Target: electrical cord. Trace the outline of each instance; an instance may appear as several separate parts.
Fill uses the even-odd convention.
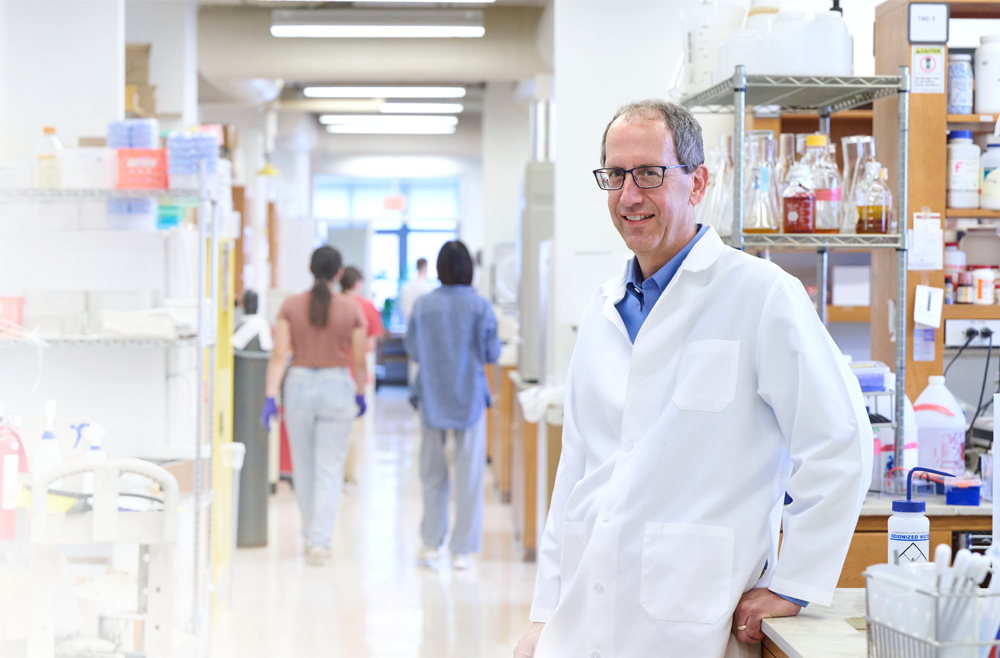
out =
[[[987,357],[980,397],[977,406],[977,410],[967,430],[966,444],[967,448],[971,439],[974,425],[980,414],[983,409],[983,401],[988,375],[993,343],[992,338],[993,332],[987,327],[980,332],[980,335],[987,337],[989,341]]]
[[[968,347],[972,340],[979,336],[981,332],[971,327],[966,330],[967,339],[964,345],[962,345],[956,355],[950,360],[943,373],[945,377],[949,369],[961,355],[964,350]]]

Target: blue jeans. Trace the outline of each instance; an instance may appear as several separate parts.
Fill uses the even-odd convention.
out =
[[[475,553],[480,550],[483,531],[484,477],[486,461],[485,412],[474,425],[468,428],[451,430],[455,437],[456,519],[449,544],[451,554]],[[423,488],[424,511],[421,527],[421,537],[426,547],[438,548],[444,541],[449,526],[449,476],[445,453],[445,443],[448,430],[428,426],[422,419],[422,440],[420,452],[420,472]]]
[[[355,399],[355,386],[347,368],[313,369],[293,366],[288,372],[284,386],[284,415],[292,458],[294,488],[301,514],[303,534],[307,547],[315,545],[329,548],[342,485],[352,423],[357,413]]]

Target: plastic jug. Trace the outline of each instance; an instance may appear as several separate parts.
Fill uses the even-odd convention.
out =
[[[713,85],[732,77],[736,66],[744,65],[746,75],[759,75],[765,72],[767,65],[766,50],[767,44],[759,35],[757,30],[752,29],[736,30],[729,34],[719,51],[717,58],[718,64],[712,79]]]
[[[954,396],[947,388],[944,376],[931,376],[928,381],[928,385],[917,399],[914,405],[918,434],[919,466],[962,474],[965,469],[965,449],[966,417]]]
[[[710,86],[713,74],[716,69],[718,51],[726,36],[732,31],[742,27],[746,10],[744,6],[735,4],[721,4],[714,0],[702,0],[697,6],[683,8],[681,14],[683,53],[675,71],[671,85],[671,95],[677,98],[702,91]]]
[[[851,76],[853,71],[853,39],[839,9],[831,9],[830,11],[817,13],[812,21],[807,25],[808,44],[811,65],[808,73],[812,75],[835,76]]]
[[[808,31],[804,12],[798,11],[781,11],[776,16],[771,28],[769,66],[768,73],[779,75],[806,75],[811,73],[809,69],[811,60],[808,38]]]

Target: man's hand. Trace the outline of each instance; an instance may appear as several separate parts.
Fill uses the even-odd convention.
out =
[[[764,636],[761,630],[761,621],[766,618],[797,616],[802,607],[781,597],[767,589],[762,588],[750,590],[742,596],[735,610],[732,623],[732,632],[739,641],[747,643],[758,643],[762,641]],[[515,658],[519,655],[515,652]]]
[[[536,648],[540,635],[545,624],[540,622],[534,622],[526,633],[521,639],[516,646],[513,653],[513,658],[534,658]]]

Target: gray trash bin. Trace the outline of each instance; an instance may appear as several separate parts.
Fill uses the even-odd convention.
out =
[[[268,472],[269,436],[261,421],[265,397],[266,370],[270,354],[262,351],[248,350],[234,350],[234,440],[245,445],[246,453],[243,467],[240,473],[240,497],[239,501],[237,543],[238,547],[258,547],[267,545],[269,481]]]

